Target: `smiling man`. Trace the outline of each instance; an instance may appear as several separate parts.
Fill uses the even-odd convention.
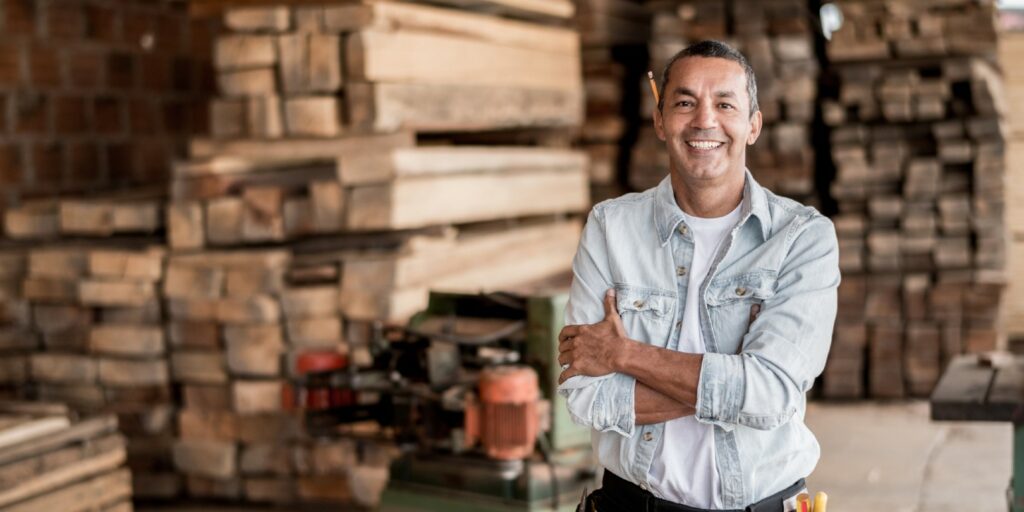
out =
[[[560,387],[574,421],[591,427],[594,452],[605,470],[602,488],[587,498],[586,511],[653,510],[743,510],[780,512],[790,510],[819,457],[819,445],[804,423],[805,395],[825,365],[836,311],[836,290],[840,280],[837,242],[833,224],[812,208],[774,194],[758,185],[746,167],[746,148],[759,138],[762,122],[754,73],[744,56],[724,43],[706,40],[686,48],[671,59],[662,75],[661,100],[654,115],[655,128],[670,155],[670,173],[656,188],[603,202],[592,209],[573,264],[574,278],[559,348],[563,370]]]

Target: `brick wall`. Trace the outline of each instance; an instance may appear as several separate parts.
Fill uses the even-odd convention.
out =
[[[189,20],[183,2],[131,0],[0,0],[0,202],[8,203],[23,197],[69,192],[112,189],[162,182],[167,176],[170,158],[183,154],[188,136],[206,129],[206,102],[213,85],[209,62],[213,22]]]

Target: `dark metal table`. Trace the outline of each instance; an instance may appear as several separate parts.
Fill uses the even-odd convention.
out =
[[[1017,479],[1018,470],[1024,470],[1024,358],[1003,353],[992,354],[959,356],[953,360],[943,374],[930,399],[932,419],[946,421],[980,421],[1009,422],[1013,424],[1012,474],[1008,497],[1011,512],[1024,512],[1024,474]]]

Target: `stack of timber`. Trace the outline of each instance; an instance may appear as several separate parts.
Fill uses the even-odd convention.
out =
[[[160,189],[146,190],[142,189],[124,192],[71,196],[62,198],[32,199],[13,205],[4,211],[3,238],[21,242],[42,241],[59,239],[132,236],[145,237],[157,236],[162,232],[164,224],[164,206],[166,194]]]
[[[283,409],[282,397],[299,355],[309,351],[337,351],[357,366],[370,363],[370,345],[388,326],[402,324],[426,306],[429,290],[479,291],[511,288],[567,272],[582,228],[578,216],[589,207],[587,155],[559,144],[521,145],[525,142],[568,140],[582,122],[583,96],[578,35],[565,27],[574,12],[568,0],[529,2],[501,0],[439,0],[429,4],[369,0],[316,7],[302,1],[285,6],[229,8],[222,15],[229,32],[217,40],[215,58],[221,95],[211,103],[211,137],[192,140],[188,159],[174,164],[167,218],[169,265],[162,293],[168,305],[172,379],[183,396],[173,460],[191,497],[277,504],[373,505],[388,477],[389,446],[350,437],[310,440],[297,414]],[[350,433],[374,437],[386,433],[374,422],[352,427]],[[214,8],[217,1],[195,2],[195,9]]]
[[[143,246],[123,241],[119,243],[109,242],[52,243],[27,250],[27,268],[21,291],[31,310],[33,337],[41,340],[40,347],[30,354],[28,369],[35,395],[40,399],[65,403],[82,414],[115,413],[128,440],[128,464],[135,474],[136,495],[143,498],[175,496],[180,485],[171,463],[171,448],[174,437],[174,407],[164,335],[163,310],[159,292],[164,275],[165,251],[161,245]]]
[[[1015,342],[1024,336],[1024,300],[1017,297],[1024,286],[1024,73],[1019,64],[1024,58],[1024,24],[1015,30],[1009,30],[1010,23],[1002,22],[1003,29],[999,37],[999,60],[1003,75],[1008,110],[1007,114],[1006,189],[1007,222],[1011,239],[1008,270],[1009,283],[1006,293],[1006,327],[1008,336]]]
[[[132,477],[125,465],[126,455],[125,439],[117,430],[117,418],[112,415],[100,415],[76,421],[65,406],[58,404],[19,402],[0,402],[0,509],[9,512],[61,511],[74,512],[132,512]]]
[[[636,86],[646,74],[646,46],[650,32],[650,13],[640,2],[629,0],[576,0],[576,26],[581,35],[583,74],[586,103],[586,116],[578,144],[590,155],[590,179],[592,195],[595,203],[607,198],[621,195],[625,190],[624,183],[631,149],[635,141],[642,119],[640,115],[640,90]]]
[[[805,2],[798,0],[731,0],[727,2],[704,0],[651,0],[647,3],[654,12],[650,47],[651,65],[660,88],[662,70],[674,54],[689,44],[708,39],[723,40],[741,51],[754,69],[758,85],[758,104],[763,117],[762,133],[755,145],[747,147],[747,165],[760,184],[779,194],[813,205],[818,204],[814,172],[814,152],[811,144],[819,68],[814,48],[814,35]],[[664,143],[658,139],[652,125],[648,120],[634,149],[629,185],[638,191],[655,185],[668,173],[668,157]],[[643,113],[649,120],[657,106],[647,84],[643,82],[644,100]]]
[[[31,307],[22,295],[22,284],[27,267],[27,256],[24,249],[9,248],[0,250],[0,398],[17,398],[23,396],[30,381],[28,368],[30,355],[39,348],[38,338],[31,326]]]
[[[840,212],[834,219],[840,245],[840,265],[844,273],[835,338],[824,377],[824,394],[830,397],[879,397],[928,396],[946,362],[959,353],[994,350],[1000,342],[1000,298],[1005,282],[1006,247],[1004,217],[1004,135],[1001,79],[991,59],[997,49],[992,2],[949,1],[936,3],[851,1],[839,3],[846,20],[828,45],[830,80],[837,88],[828,90],[822,104],[824,121],[831,126],[831,155],[837,171],[830,190]]]
[[[224,21],[229,32],[216,40],[214,59],[220,96],[210,107],[210,131],[214,137],[234,138],[331,137],[353,131],[392,131],[407,129],[422,133],[521,128],[572,128],[581,124],[583,99],[578,36],[570,29],[555,26],[573,13],[568,0],[537,2],[535,15],[551,22],[524,21],[468,11],[398,2],[368,0],[344,5],[307,7],[239,8],[226,11]],[[475,4],[501,4],[509,2],[486,1]],[[554,10],[544,4],[568,9]]]

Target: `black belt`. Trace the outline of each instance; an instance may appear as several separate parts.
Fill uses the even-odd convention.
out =
[[[593,494],[597,512],[637,511],[650,512],[784,512],[784,501],[793,497],[805,488],[805,480],[801,479],[789,487],[742,510],[710,511],[687,506],[658,498],[651,493],[630,482],[625,480],[605,469],[601,488]]]

